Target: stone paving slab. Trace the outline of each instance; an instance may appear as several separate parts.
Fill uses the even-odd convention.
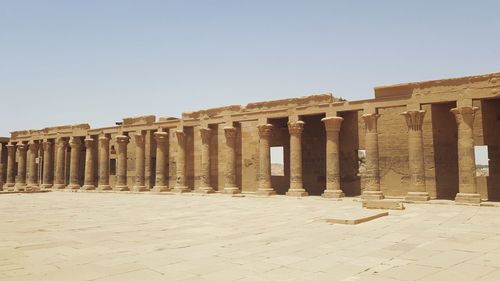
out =
[[[405,211],[389,211],[389,215],[358,225],[329,224],[325,220],[339,214],[355,214],[361,210],[361,203],[351,198],[335,201],[314,197],[295,199],[280,197],[265,198],[216,195],[205,196],[134,194],[52,192],[25,194],[4,194],[0,199],[0,280],[203,280],[408,280],[500,280],[500,208],[434,204],[406,204]]]

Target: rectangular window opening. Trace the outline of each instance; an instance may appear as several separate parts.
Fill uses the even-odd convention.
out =
[[[284,148],[283,146],[280,146],[276,147],[271,147],[271,176],[284,176]]]
[[[488,147],[489,146],[485,145],[474,146],[475,154],[475,155],[476,176],[480,177],[484,177],[489,176],[489,162],[488,151]]]

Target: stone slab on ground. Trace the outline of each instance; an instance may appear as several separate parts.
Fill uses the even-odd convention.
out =
[[[370,210],[358,209],[360,210],[352,210],[348,212],[341,212],[343,213],[337,212],[336,214],[332,214],[331,218],[326,219],[326,222],[334,224],[339,224],[354,225],[370,221],[381,217],[388,216],[389,212]]]
[[[388,199],[383,199],[379,200],[363,200],[362,203],[363,208],[372,209],[381,209],[400,210],[404,210],[405,208],[403,204],[400,200]]]

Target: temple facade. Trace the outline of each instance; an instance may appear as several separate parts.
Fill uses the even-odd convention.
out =
[[[485,200],[500,201],[500,73],[485,75],[375,87],[375,99],[348,101],[328,94],[216,108],[185,113],[179,118],[147,116],[125,118],[118,125],[104,128],[92,128],[87,124],[52,127],[39,130],[12,131],[10,138],[1,138],[0,184],[6,192],[43,189],[64,190],[134,191],[139,192],[253,193],[264,196],[279,194],[296,197],[305,196],[322,196],[326,198],[340,198],[346,196],[361,196],[364,200],[402,197],[409,201],[424,201],[432,199],[451,199],[461,203],[478,203]],[[489,162],[489,175],[476,176],[475,146],[487,146]],[[272,147],[283,147],[284,174],[276,175],[271,173],[271,151]]]

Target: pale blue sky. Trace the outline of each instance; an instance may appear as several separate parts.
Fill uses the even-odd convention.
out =
[[[110,126],[123,117],[146,114],[161,116],[179,116],[181,112],[232,104],[299,96],[328,91],[350,100],[372,98],[375,85],[451,77],[500,71],[500,1],[236,1],[125,1],[50,1],[0,0],[0,80],[1,110],[0,135],[8,136],[8,131],[74,123],[89,122],[93,127]]]

